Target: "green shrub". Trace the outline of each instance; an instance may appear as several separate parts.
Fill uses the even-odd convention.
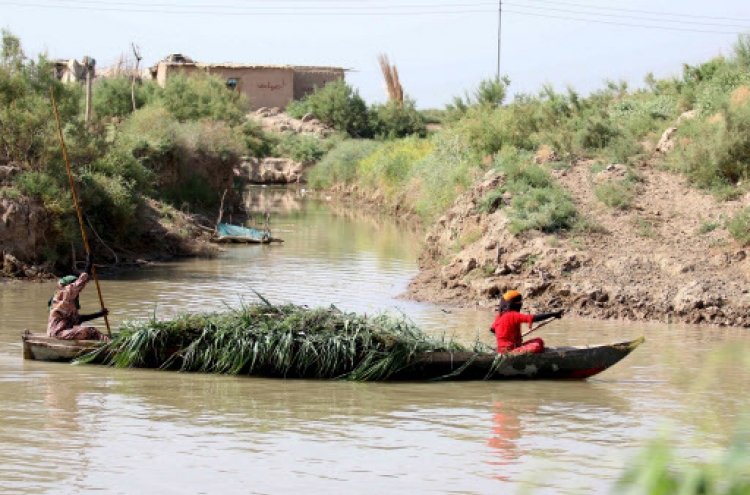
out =
[[[287,156],[298,162],[313,162],[318,161],[325,155],[326,147],[319,139],[312,136],[292,133],[285,133],[276,146],[276,154]]]
[[[390,101],[383,105],[372,105],[370,112],[370,126],[375,137],[389,139],[396,139],[414,135],[420,137],[426,136],[426,126],[422,113],[416,109],[414,101],[407,98],[402,104],[395,101]]]
[[[25,171],[14,178],[14,184],[23,192],[30,197],[38,199],[44,203],[46,208],[51,214],[59,216],[73,211],[73,203],[71,193],[68,188],[66,191],[62,186],[64,183],[59,175],[56,177],[46,172],[36,171]]]
[[[97,81],[92,91],[92,100],[93,110],[97,117],[101,118],[112,117],[125,117],[129,115],[133,112],[132,83],[131,77],[123,76],[103,78]],[[143,87],[157,84],[154,82],[144,82],[143,84],[137,82],[134,89],[136,108],[142,108],[148,101],[150,95],[154,93],[153,88],[151,92]]]
[[[750,34],[738,35],[738,38],[733,46],[734,61],[741,69],[750,70]]]
[[[506,77],[500,78],[490,78],[482,80],[472,94],[467,92],[464,96],[454,96],[452,104],[447,105],[446,109],[448,114],[448,119],[455,120],[465,117],[469,109],[480,107],[488,110],[492,110],[501,106],[507,95],[507,88],[510,84],[510,80]]]
[[[616,209],[625,210],[630,208],[634,198],[632,188],[622,182],[616,183],[608,182],[598,186],[594,190],[594,194],[600,201],[606,205]]]
[[[475,160],[469,147],[454,134],[449,132],[442,132],[430,139],[431,152],[412,166],[410,175],[404,185],[413,202],[416,213],[426,222],[432,221],[444,213],[454,200],[470,186],[474,176],[473,171],[480,168],[482,163]]]
[[[746,433],[738,433],[727,450],[713,462],[688,462],[675,456],[675,449],[670,446],[671,440],[664,438],[652,441],[629,466],[620,478],[614,493],[625,495],[736,495],[750,493],[750,452]]]
[[[320,162],[309,171],[308,182],[313,188],[327,188],[339,184],[352,184],[359,178],[358,171],[361,161],[383,146],[381,143],[365,140],[346,139],[340,142],[324,156]]]
[[[569,229],[575,225],[578,211],[568,193],[556,183],[544,168],[533,163],[531,155],[527,153],[507,152],[499,155],[494,165],[497,170],[506,174],[506,182],[490,195],[496,196],[509,192],[512,196],[510,207],[507,213],[511,221],[509,229],[512,234],[516,235],[528,230],[537,230],[545,232],[552,232]],[[495,207],[499,206],[496,201]]]
[[[750,243],[750,208],[745,208],[734,215],[726,221],[726,227],[732,237],[744,246]]]
[[[78,113],[82,92],[80,88],[74,85],[63,85],[53,76],[54,72],[52,65],[41,55],[36,61],[26,59],[21,47],[20,40],[6,30],[2,30],[3,53],[0,65],[0,155],[4,155],[25,169],[40,169],[58,153],[59,143],[56,123],[49,88],[53,88],[59,111],[61,122],[66,123],[74,121]]]
[[[278,140],[275,136],[264,132],[261,125],[255,120],[249,118],[240,126],[239,130],[242,141],[244,142],[247,154],[252,157],[261,158],[271,155],[277,144]]]
[[[241,123],[250,107],[248,100],[242,93],[227,88],[225,82],[222,78],[201,73],[188,75],[180,73],[169,77],[163,89],[155,93],[155,104],[161,105],[180,121],[185,121],[207,119],[226,122],[232,125],[237,125]]]
[[[372,133],[369,126],[367,105],[358,92],[341,79],[330,83],[321,88],[316,88],[314,92],[308,95],[300,102],[294,102],[287,107],[287,112],[294,117],[299,118],[307,113],[311,113],[315,118],[341,132],[347,133],[353,137],[364,138],[371,137]]]
[[[750,101],[731,106],[717,117],[706,119],[694,119],[685,123],[680,129],[680,138],[674,151],[668,159],[673,169],[683,172],[700,187],[711,189],[733,184],[750,177]]]
[[[432,146],[429,141],[412,138],[387,142],[361,161],[359,167],[359,171],[362,184],[374,189],[379,189],[389,193],[405,190],[406,183],[411,173],[412,168],[432,152]]]

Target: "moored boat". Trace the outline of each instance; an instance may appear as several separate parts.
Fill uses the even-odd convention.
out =
[[[262,230],[223,223],[219,223],[216,228],[215,234],[211,239],[212,242],[227,243],[252,243],[265,244],[275,242],[283,242],[283,240],[278,238],[274,238],[269,230]]]
[[[542,354],[505,354],[462,352],[428,352],[415,355],[406,366],[389,376],[388,380],[408,380],[412,381],[441,379],[460,380],[567,379],[585,379],[606,370],[624,358],[645,341],[644,336],[634,340],[620,343],[592,346],[570,347],[550,347]],[[24,358],[43,361],[69,362],[99,348],[104,342],[81,340],[60,340],[27,331],[22,334]],[[286,373],[285,377],[310,378]],[[266,376],[280,376],[275,373],[257,373]]]

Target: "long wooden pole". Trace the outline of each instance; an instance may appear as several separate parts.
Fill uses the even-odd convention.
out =
[[[83,222],[83,218],[79,204],[72,173],[63,136],[57,103],[54,94],[53,88],[49,87],[57,123],[59,136],[72,192],[81,231],[87,255],[91,253]],[[105,308],[104,303],[95,267],[92,264],[92,273],[95,283],[102,311]],[[108,336],[112,335],[107,315],[104,315]]]
[[[525,337],[531,333],[536,331],[555,320],[551,319],[549,320],[541,323],[532,329],[522,334],[522,337]]]

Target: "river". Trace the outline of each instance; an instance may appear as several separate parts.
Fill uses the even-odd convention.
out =
[[[20,331],[25,328],[43,331],[52,282],[44,283],[0,283],[0,494],[219,494],[354,493],[495,494],[499,493],[594,494],[609,493],[626,465],[650,439],[665,433],[687,459],[706,459],[724,450],[747,407],[746,389],[750,373],[748,330],[604,322],[565,318],[540,331],[549,345],[583,345],[628,340],[644,334],[647,342],[615,367],[585,382],[362,383],[221,376],[32,362],[21,360]],[[178,261],[103,278],[101,287],[113,327],[128,319],[168,317],[180,311],[218,310],[256,299],[255,291],[272,302],[338,306],[344,310],[370,313],[383,310],[402,312],[428,331],[452,335],[469,342],[479,339],[492,343],[488,328],[494,315],[486,311],[440,307],[397,299],[414,275],[422,234],[394,220],[306,200],[300,192],[255,189],[251,200],[255,208],[272,210],[272,232],[286,241],[278,245],[228,247],[218,259]],[[96,291],[91,287],[82,294],[83,313],[97,310]]]

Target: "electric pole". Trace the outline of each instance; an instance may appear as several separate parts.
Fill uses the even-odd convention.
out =
[[[498,0],[498,36],[497,59],[497,72],[496,76],[497,80],[500,80],[500,70],[501,48],[501,36],[502,14],[502,0]]]

